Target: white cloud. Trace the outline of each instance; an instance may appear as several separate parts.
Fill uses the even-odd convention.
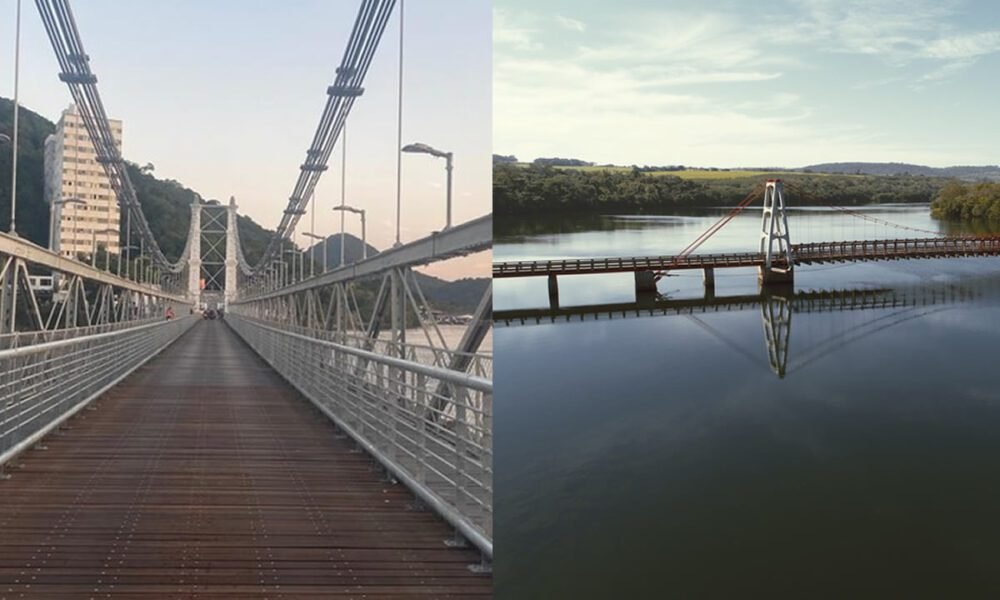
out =
[[[586,25],[581,21],[561,15],[556,15],[555,20],[557,24],[566,29],[582,33],[586,31]]]
[[[978,57],[1000,51],[1000,31],[992,31],[941,38],[933,41],[924,48],[922,54],[927,57],[947,60]]]
[[[956,76],[1000,41],[988,35],[958,34],[946,17],[953,8],[947,0],[934,3],[923,0],[801,0],[797,15],[759,14],[760,21],[777,25],[760,29],[748,28],[746,15],[662,10],[639,14],[617,11],[599,31],[569,43],[557,31],[567,25],[533,15],[518,15],[517,24],[506,22],[509,31],[530,32],[518,45],[523,49],[551,34],[555,50],[526,55],[510,44],[494,53],[494,147],[496,152],[517,154],[522,159],[567,153],[594,162],[677,163],[721,166],[798,165],[835,160],[867,160],[947,162],[945,149],[923,150],[912,145],[919,135],[895,142],[889,132],[848,126],[821,118],[808,91],[786,83],[786,75],[827,67],[815,54],[852,54],[872,57],[873,73],[893,76],[844,88],[855,90],[888,85],[918,88]],[[768,82],[767,87],[752,87],[741,97],[739,85]]]
[[[543,44],[535,39],[536,29],[529,27],[514,25],[506,11],[495,8],[493,12],[493,41],[495,46],[522,51],[537,51],[543,49]]]

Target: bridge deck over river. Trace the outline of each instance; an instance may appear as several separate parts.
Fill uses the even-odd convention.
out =
[[[358,451],[325,417],[268,366],[222,322],[206,321],[198,324],[159,355],[100,398],[95,410],[83,410],[7,469],[12,478],[0,482],[0,598],[129,597],[297,598],[302,597],[470,597],[491,595],[491,577],[471,572],[467,566],[480,560],[477,550],[446,547],[453,530],[430,511],[415,509],[415,499],[405,487],[386,482],[367,455]]]
[[[926,258],[939,258],[1000,255],[1000,237],[982,237],[889,239],[807,243],[792,245],[792,265],[821,264],[825,263]],[[762,254],[755,252],[741,252],[669,256],[590,258],[540,261],[523,261],[497,262],[493,264],[493,278],[501,278],[630,272],[751,267],[762,267],[765,260]],[[779,258],[774,264],[779,267],[782,263]]]

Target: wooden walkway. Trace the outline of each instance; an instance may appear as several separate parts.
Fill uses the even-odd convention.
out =
[[[122,598],[466,598],[492,595],[492,579],[468,569],[480,560],[475,550],[446,548],[452,530],[432,513],[414,507],[414,497],[402,486],[384,482],[366,454],[354,452],[350,440],[339,436],[334,426],[257,357],[223,322],[203,321],[165,351],[99,400],[95,410],[86,409],[7,469],[12,478],[0,482],[0,598]]]

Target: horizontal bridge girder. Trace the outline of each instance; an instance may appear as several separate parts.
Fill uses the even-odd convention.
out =
[[[167,293],[148,285],[143,285],[131,280],[116,276],[110,273],[72,259],[67,258],[36,245],[22,238],[0,232],[0,254],[17,257],[35,265],[51,269],[67,275],[76,275],[86,280],[108,285],[152,296],[162,297],[179,303],[184,300],[183,296]]]
[[[373,276],[397,268],[417,266],[485,250],[492,246],[492,213],[426,237],[380,253],[365,260],[350,264],[284,288],[264,293],[257,296],[242,296],[234,304],[286,296],[314,288]]]

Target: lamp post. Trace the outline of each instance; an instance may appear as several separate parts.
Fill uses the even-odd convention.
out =
[[[304,232],[304,235],[315,240],[322,240],[323,244],[323,268],[322,272],[326,274],[327,268],[327,243],[328,237],[321,236],[311,232]],[[310,252],[311,263],[310,276],[311,277],[315,276],[315,267],[314,252]]]
[[[360,215],[362,235],[362,261],[367,258],[366,227],[365,210],[346,205],[334,206],[332,210],[350,212]]]
[[[142,252],[138,258],[137,256],[136,262],[136,266],[135,271],[136,281],[140,284],[144,284],[144,279],[145,269],[143,264],[147,257]]]
[[[117,230],[111,229],[105,229],[103,230],[92,230],[92,249],[91,266],[96,268],[97,242],[96,243],[98,233],[104,234],[108,236],[108,245],[106,245],[106,270],[109,270],[110,258],[108,247],[110,243],[110,234],[117,232]]]
[[[17,173],[18,143],[19,108],[19,59],[20,37],[21,5],[21,0],[17,0],[16,8],[15,31],[14,81],[13,96],[13,135],[11,139],[12,152],[11,181],[11,202],[10,225],[9,233],[16,236],[16,195]]]
[[[56,216],[57,212],[61,223],[61,208],[57,210],[50,211],[50,238],[49,245],[50,249],[61,253],[61,244],[58,244],[59,248],[55,242],[59,237],[59,229],[56,224]],[[56,207],[60,207],[67,204],[82,205],[87,205],[87,202],[77,197],[72,197],[68,198],[56,200],[51,204]],[[74,219],[73,226],[75,232],[76,224]]]
[[[275,267],[271,277],[271,285],[272,289],[276,289],[282,286],[283,275],[284,271],[283,267],[285,261],[276,259],[271,262],[271,267]]]
[[[401,148],[402,152],[415,153],[422,153],[445,159],[446,163],[447,182],[446,185],[446,222],[445,229],[450,228],[452,223],[452,181],[453,159],[453,153],[441,151],[423,143],[412,143]]]
[[[127,245],[120,249],[118,260],[117,276],[121,278],[122,256],[122,252],[127,253],[125,260],[126,271],[125,275],[128,279],[130,270],[129,265],[131,258],[131,250],[136,250],[140,248],[133,245]]]
[[[290,283],[294,283],[295,267],[295,256],[297,253],[297,252],[294,248],[285,249],[285,254],[291,254],[291,265],[289,269],[287,269],[288,273],[288,279]]]

